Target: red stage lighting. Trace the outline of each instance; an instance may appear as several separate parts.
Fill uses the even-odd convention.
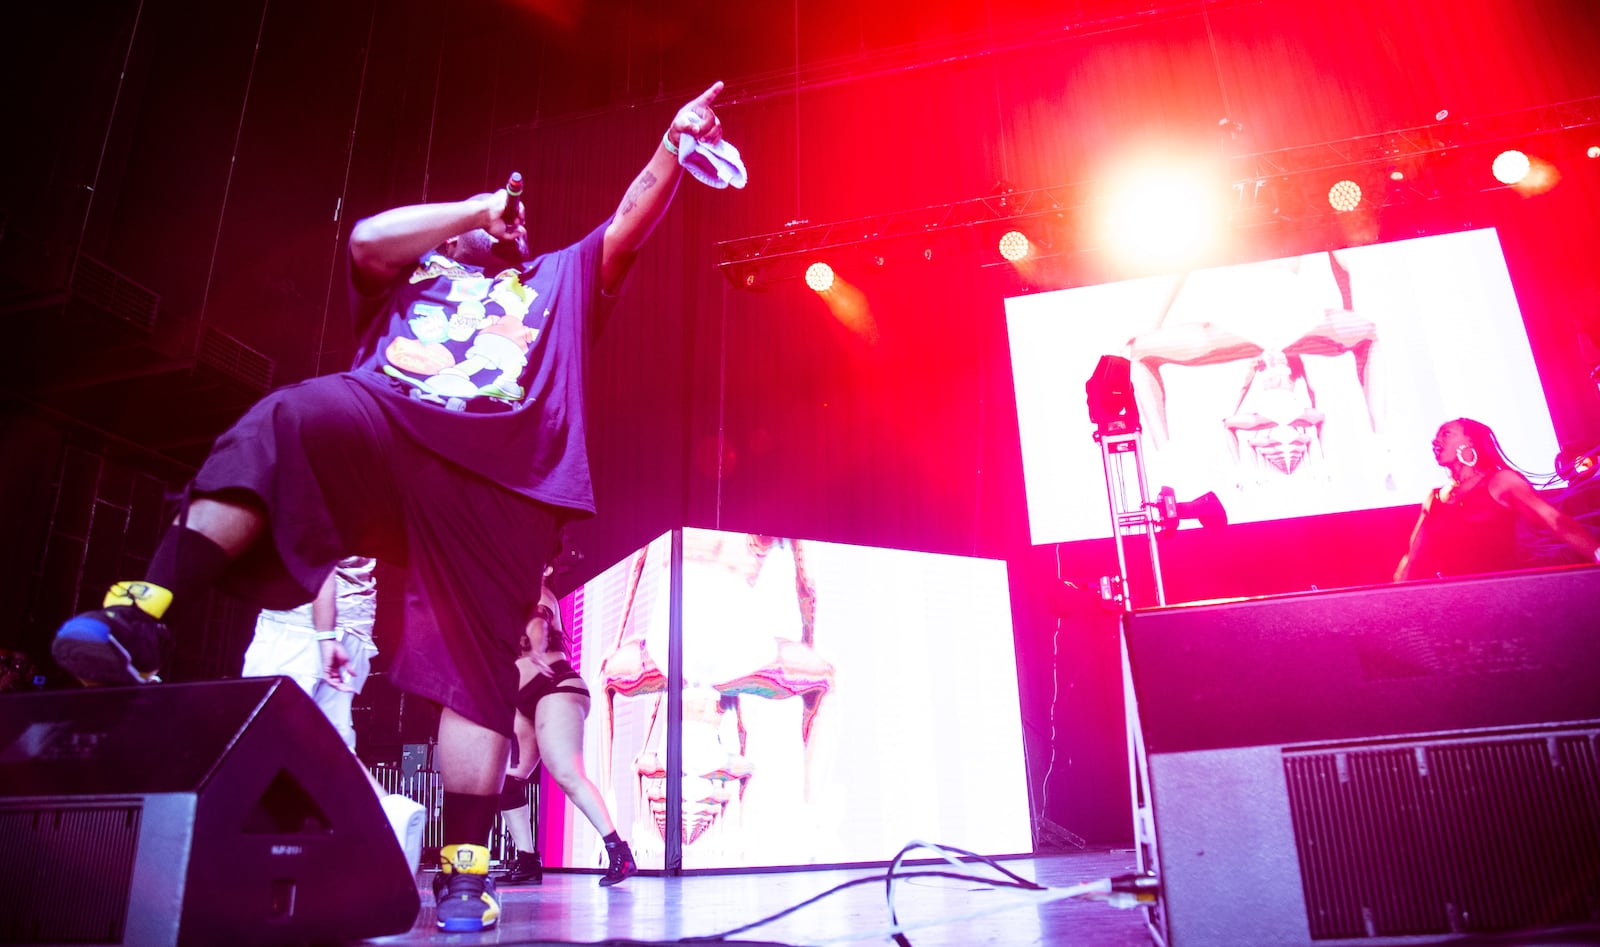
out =
[[[1360,203],[1362,196],[1361,188],[1355,181],[1344,179],[1335,183],[1328,192],[1328,200],[1331,207],[1337,212],[1343,213],[1354,210]]]
[[[821,261],[810,264],[805,273],[805,281],[808,287],[819,293],[825,292],[833,287],[835,276],[831,266]]]
[[[1010,230],[1003,234],[998,241],[998,251],[1003,258],[1011,262],[1018,262],[1027,258],[1031,254],[1032,245],[1028,238],[1018,230]]]

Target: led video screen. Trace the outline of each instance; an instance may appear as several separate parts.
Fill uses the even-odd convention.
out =
[[[952,845],[987,854],[1025,853],[1032,847],[1006,563],[998,561],[685,528],[682,605],[682,865],[685,869],[790,866],[887,861],[913,839]],[[593,701],[585,732],[585,765],[643,868],[662,868],[666,822],[667,694],[671,543],[670,532],[582,586],[561,602]],[[540,841],[548,864],[591,868],[605,865],[598,834],[558,791],[541,794]]]
[[[1009,298],[1006,307],[1032,541],[1037,545],[1112,535],[1105,471],[1083,387],[1104,355],[1127,357],[1142,428],[1141,453],[1152,494],[1170,485],[1181,502],[1215,491],[1233,522],[1249,522],[1414,504],[1445,479],[1429,448],[1438,425],[1455,417],[1472,417],[1493,427],[1511,460],[1534,470],[1550,465],[1558,445],[1498,237],[1491,228]]]

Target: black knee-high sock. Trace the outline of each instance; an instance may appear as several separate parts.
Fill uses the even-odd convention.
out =
[[[220,578],[230,561],[228,553],[201,532],[175,525],[167,528],[152,558],[146,578],[149,582],[163,587],[172,593],[174,604],[185,602],[190,596],[207,590]]]
[[[472,795],[446,791],[443,796],[442,811],[442,840],[445,846],[463,844],[486,845],[493,828],[494,819],[499,809],[499,795]]]

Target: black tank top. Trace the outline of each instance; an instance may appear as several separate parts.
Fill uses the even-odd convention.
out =
[[[1446,500],[1438,489],[1433,491],[1424,523],[1423,543],[1416,561],[1411,564],[1412,575],[1420,578],[1496,572],[1523,568],[1525,564],[1516,537],[1517,513],[1495,501],[1488,488],[1489,477],[1485,476],[1470,489]]]

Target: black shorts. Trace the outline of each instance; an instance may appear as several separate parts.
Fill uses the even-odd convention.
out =
[[[534,500],[443,459],[393,429],[375,399],[387,395],[348,376],[332,374],[278,390],[261,401],[220,438],[192,484],[195,496],[251,494],[266,511],[270,534],[231,564],[221,588],[262,607],[285,608],[309,601],[338,560],[355,553],[380,559],[376,644],[393,656],[390,677],[399,688],[436,702],[485,727],[512,737],[518,676],[514,664],[525,625],[539,599],[544,567],[556,551],[560,525],[567,512]]]
[[[577,673],[565,659],[551,663],[551,675],[539,674],[519,690],[516,697],[516,709],[530,720],[536,719],[536,706],[544,697],[557,693],[569,693],[589,697],[590,692],[581,675]]]

